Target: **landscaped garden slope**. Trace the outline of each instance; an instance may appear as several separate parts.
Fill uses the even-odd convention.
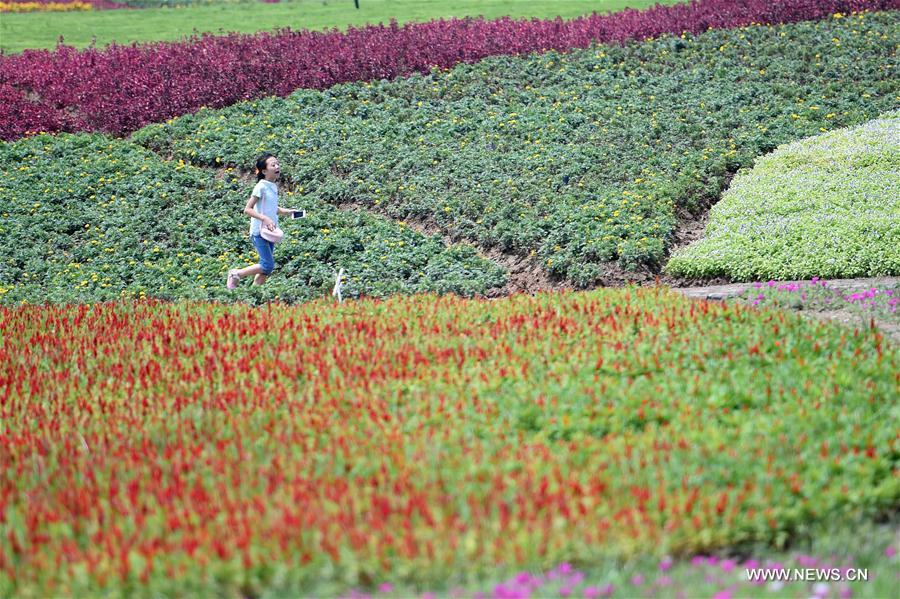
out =
[[[712,208],[705,237],[672,257],[666,269],[674,275],[699,278],[723,276],[734,280],[795,279],[813,276],[856,277],[900,274],[900,110],[863,125],[831,132],[783,146],[757,160],[753,169],[737,176],[720,202]]]
[[[656,0],[483,0],[364,0],[356,9],[350,0],[327,1],[317,0],[245,0],[233,1],[205,0],[171,10],[167,8],[151,8],[148,4],[170,3],[175,0],[128,0],[128,6],[143,9],[138,19],[126,11],[37,12],[25,15],[6,14],[0,21],[0,49],[8,53],[18,53],[30,49],[56,49],[62,36],[64,45],[78,48],[103,47],[112,43],[127,45],[136,42],[180,41],[205,32],[220,35],[229,32],[252,33],[285,29],[329,31],[389,22],[394,19],[400,24],[455,17],[514,18],[568,19],[593,13],[615,12],[628,8],[642,9],[658,4]],[[81,6],[96,8],[103,0],[92,0],[92,4]],[[672,4],[685,0],[660,0],[660,4]],[[49,5],[34,5],[45,10]],[[13,10],[23,5],[13,4]],[[55,5],[64,9],[70,5]]]
[[[301,90],[288,97],[246,102],[221,110],[206,110],[137,132],[132,139],[157,151],[201,165],[248,165],[262,149],[280,155],[284,172],[303,196],[334,204],[361,203],[399,219],[415,219],[435,226],[451,237],[538,258],[551,273],[585,286],[602,281],[611,261],[625,268],[659,267],[673,238],[677,210],[695,210],[719,198],[732,173],[778,145],[827,129],[864,122],[897,105],[900,82],[891,72],[900,38],[900,13],[877,13],[783,26],[714,31],[627,45],[521,57],[499,57],[399,81],[345,84],[325,91]]]
[[[630,11],[608,15],[596,15],[570,20],[444,20],[398,27],[395,23],[340,32],[285,32],[274,34],[210,36],[188,42],[83,50],[62,47],[53,52],[29,51],[17,56],[0,56],[0,85],[10,85],[27,95],[18,102],[0,105],[0,139],[14,139],[29,133],[17,121],[40,106],[61,112],[39,127],[46,132],[96,130],[119,134],[133,131],[144,125],[195,111],[203,106],[222,107],[244,99],[273,95],[285,96],[298,88],[326,88],[342,82],[396,77],[481,59],[491,55],[524,53],[549,49],[584,48],[595,42],[620,42],[685,31],[699,33],[711,27],[739,27],[755,23],[778,23],[821,18],[835,13],[900,8],[900,0],[782,0],[776,3],[765,0],[704,0],[694,3],[655,7],[642,12]]]
[[[104,588],[122,593],[257,596],[264,588],[281,597],[315,594],[316,585],[365,585],[380,581],[435,583],[460,570],[483,574],[513,567],[549,567],[568,560],[587,565],[609,556],[677,556],[760,542],[778,543],[819,522],[860,522],[896,508],[900,499],[896,429],[899,355],[871,328],[852,333],[780,312],[689,300],[661,288],[515,296],[491,302],[419,295],[340,304],[318,301],[299,306],[138,302],[0,309],[0,508],[6,532],[0,536],[0,594],[97,596]]]
[[[307,219],[280,218],[287,237],[276,249],[277,275],[262,288],[251,289],[249,280],[236,292],[224,289],[227,269],[246,266],[258,260],[247,235],[249,218],[241,213],[255,181],[240,180],[233,172],[206,170],[165,161],[138,145],[97,135],[40,136],[0,145],[0,197],[4,198],[0,231],[0,302],[91,302],[107,300],[122,294],[171,298],[266,300],[277,297],[293,302],[318,297],[332,289],[336,271],[342,267],[348,272],[344,296],[381,296],[397,292],[453,292],[468,295],[505,283],[505,274],[499,266],[479,257],[471,247],[446,247],[441,239],[422,235],[389,220],[364,213],[343,212],[312,198],[283,195],[281,206],[309,210]]]

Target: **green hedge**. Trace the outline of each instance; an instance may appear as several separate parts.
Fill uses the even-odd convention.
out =
[[[469,296],[506,282],[504,270],[479,256],[471,246],[446,247],[438,237],[426,237],[399,224],[366,213],[342,212],[313,198],[284,196],[280,205],[308,209],[306,220],[280,220],[287,237],[276,249],[277,272],[265,286],[253,289],[247,280],[234,292],[224,288],[226,270],[255,263],[258,259],[247,235],[249,218],[241,212],[253,185],[224,170],[217,173],[174,162],[166,162],[140,146],[95,135],[39,136],[0,146],[0,195],[6,199],[0,233],[0,302],[100,302],[125,294],[173,298],[262,301],[276,297],[286,301],[305,300],[331,292],[335,270],[343,266],[347,274],[345,296],[384,296],[398,292],[454,292]]]
[[[220,110],[206,110],[136,132],[134,141],[200,165],[250,166],[259,150],[270,149],[279,155],[287,175],[307,197],[329,203],[360,202],[398,219],[417,218],[435,223],[447,236],[522,254],[535,253],[552,273],[582,286],[597,282],[611,261],[627,268],[660,268],[672,241],[677,208],[695,210],[718,199],[734,172],[781,144],[826,130],[864,122],[896,106],[900,82],[889,70],[899,41],[897,13],[880,13],[783,26],[718,31],[613,47],[518,57],[503,56],[403,80],[348,84],[322,91],[302,90],[287,98],[251,101]]]
[[[861,126],[831,132],[784,146],[757,160],[753,169],[736,177],[720,203],[713,207],[705,237],[672,257],[666,268],[671,274],[693,277],[725,276],[736,280],[808,278],[812,276],[835,277],[858,277],[900,274],[900,111],[895,111]]]

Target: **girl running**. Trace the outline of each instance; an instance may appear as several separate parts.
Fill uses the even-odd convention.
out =
[[[275,264],[273,255],[275,243],[263,238],[261,234],[263,227],[272,232],[278,229],[279,215],[288,215],[294,213],[293,209],[282,208],[278,207],[278,188],[276,184],[280,176],[280,166],[276,156],[267,153],[259,157],[256,162],[257,183],[252,192],[243,211],[247,215],[251,217],[250,228],[250,238],[259,256],[259,263],[245,268],[229,270],[227,278],[227,289],[235,289],[242,278],[253,275],[253,285],[262,285],[274,270]]]

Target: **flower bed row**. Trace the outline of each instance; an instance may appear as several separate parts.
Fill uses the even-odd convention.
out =
[[[420,295],[340,304],[318,301],[299,306],[137,302],[73,306],[0,308],[0,529],[0,594],[5,596],[334,595],[336,588],[380,582],[433,584],[460,570],[483,577],[499,568],[546,568],[564,561],[590,565],[614,557],[684,555],[756,543],[778,543],[817,523],[882,516],[898,506],[896,402],[900,354],[870,328],[854,333],[780,312],[688,300],[661,288],[515,296],[490,302]]]
[[[281,206],[308,209],[307,219],[280,221],[287,237],[276,249],[276,275],[262,288],[251,288],[248,283],[234,292],[224,288],[226,270],[255,263],[258,259],[247,236],[249,218],[241,213],[253,185],[228,171],[215,172],[160,160],[156,155],[134,144],[94,134],[39,136],[0,145],[0,195],[5,199],[0,227],[0,303],[95,302],[126,295],[178,298],[261,301],[277,297],[290,302],[324,296],[332,289],[337,269],[344,268],[347,275],[344,297],[432,291],[471,295],[505,283],[504,271],[465,246],[446,247],[441,239],[421,235],[397,223],[365,213],[348,213],[312,199],[284,195]]]
[[[41,130],[98,130],[120,135],[150,123],[193,112],[202,106],[221,107],[242,100],[271,95],[284,96],[299,88],[325,88],[343,82],[397,77],[463,62],[473,62],[491,55],[517,54],[550,49],[584,48],[595,42],[620,42],[685,31],[697,33],[713,28],[741,27],[754,23],[784,23],[855,11],[900,9],[900,0],[785,0],[775,3],[764,0],[702,0],[697,2],[603,15],[594,15],[571,20],[453,19],[399,27],[396,23],[332,32],[286,31],[274,34],[207,36],[181,43],[163,43],[80,50],[61,46],[55,51],[27,51],[17,56],[0,56],[0,82],[37,94],[47,107],[74,109],[82,120],[79,128],[48,120]],[[15,139],[31,131],[2,115],[0,139]]]
[[[174,7],[228,3],[259,2],[276,3],[281,0],[2,0],[0,4],[0,13],[5,12],[61,12],[137,8]]]
[[[261,148],[272,148],[281,158],[285,174],[305,195],[332,204],[360,203],[396,218],[426,220],[451,237],[523,255],[532,254],[553,274],[585,287],[603,280],[610,262],[632,269],[656,269],[664,261],[674,233],[676,209],[693,209],[718,199],[732,173],[780,144],[832,128],[864,122],[895,106],[900,84],[889,70],[898,45],[898,13],[893,11],[780,26],[713,31],[615,47],[516,57],[500,57],[401,80],[346,84],[323,91],[299,90],[287,98],[270,98],[197,113],[140,130],[131,139],[154,150],[200,165],[247,165]]]
[[[737,176],[720,202],[713,207],[704,237],[675,255],[667,265],[667,271],[679,276],[706,278],[723,276],[738,281],[766,279],[794,279],[815,276],[852,278],[900,274],[900,110],[860,126],[831,132],[789,144],[757,159],[752,169]]]
[[[0,12],[61,12],[114,9],[125,8],[125,2],[116,0],[2,0],[0,4]]]

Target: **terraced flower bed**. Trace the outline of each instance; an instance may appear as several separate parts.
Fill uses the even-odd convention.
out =
[[[722,199],[712,210],[704,238],[673,256],[666,270],[676,275],[701,278],[723,276],[739,281],[766,279],[792,279],[817,276],[850,278],[900,274],[900,142],[900,110],[863,125],[831,132],[780,147],[775,151],[756,160],[753,169],[736,177]]]
[[[242,103],[223,110],[208,110],[140,130],[132,139],[150,148],[199,165],[246,165],[260,149],[271,148],[283,158],[286,175],[304,195],[330,204],[359,203],[397,219],[410,219],[432,225],[451,237],[536,258],[554,275],[585,287],[603,280],[611,262],[624,269],[658,269],[668,254],[679,212],[697,211],[718,198],[734,172],[778,145],[833,128],[863,122],[896,105],[900,84],[889,72],[898,41],[898,13],[879,13],[774,27],[755,27],[665,38],[640,44],[520,57],[497,57],[400,81],[347,84],[324,91],[301,90],[290,96]]]
[[[765,0],[702,0],[697,2],[603,15],[596,14],[571,20],[454,19],[399,26],[395,23],[326,33],[308,31],[201,37],[187,42],[124,46],[78,51],[63,46],[55,51],[27,51],[17,56],[0,56],[0,85],[9,84],[24,94],[32,93],[45,110],[61,110],[76,117],[71,122],[47,121],[37,131],[103,131],[118,135],[133,131],[144,125],[193,112],[204,106],[221,107],[242,100],[272,95],[284,96],[299,88],[323,89],[342,82],[398,77],[478,60],[493,55],[582,48],[598,42],[615,43],[686,31],[698,34],[710,28],[741,27],[755,23],[787,23],[856,11],[899,9],[900,0],[782,0],[776,3]],[[15,139],[33,132],[5,116],[29,111],[30,105],[0,105],[0,139]]]
[[[592,564],[606,557],[687,555],[750,543],[777,543],[817,522],[872,518],[898,505],[896,431],[885,423],[895,405],[900,354],[871,329],[852,334],[784,313],[687,300],[662,289],[621,289],[476,301],[421,295],[335,305],[320,300],[303,306],[137,302],[73,306],[0,308],[0,464],[0,510],[8,534],[0,535],[0,592],[18,594],[75,594],[108,590],[171,593],[305,594],[316,584],[428,583],[462,569],[481,575],[499,568],[552,566],[566,560]]]
[[[308,209],[307,219],[282,220],[287,238],[276,248],[277,273],[264,288],[241,287],[237,292],[224,289],[226,270],[255,263],[258,259],[247,236],[248,218],[241,213],[253,185],[233,171],[200,169],[177,162],[166,162],[140,146],[100,135],[38,136],[0,146],[0,195],[7,201],[0,211],[0,303],[97,302],[123,296],[260,301],[275,299],[298,302],[330,293],[338,268],[346,269],[345,298],[431,291],[472,295],[503,284],[507,278],[502,268],[477,255],[470,246],[446,247],[440,238],[424,236],[400,224],[365,213],[346,213],[312,198],[283,195],[281,206]]]

